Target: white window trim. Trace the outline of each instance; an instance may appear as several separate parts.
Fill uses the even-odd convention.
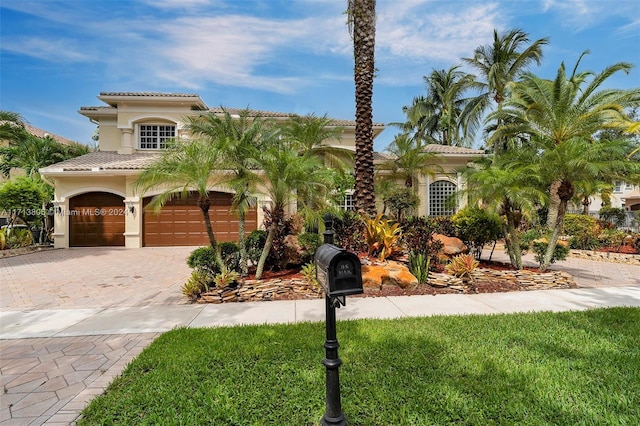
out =
[[[174,136],[168,139],[174,139],[178,137],[179,129],[177,123],[171,122],[170,123],[164,122],[142,122],[140,123],[136,123],[135,128],[135,139],[136,149],[144,151],[160,151],[164,149],[160,147],[160,140],[156,141],[158,146],[154,148],[143,148],[141,141],[141,126],[172,126],[174,129]]]

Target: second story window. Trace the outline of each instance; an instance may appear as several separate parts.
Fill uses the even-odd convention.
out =
[[[166,146],[166,141],[175,138],[176,134],[176,125],[141,124],[139,127],[139,145],[140,149],[149,149],[153,150],[164,149]]]

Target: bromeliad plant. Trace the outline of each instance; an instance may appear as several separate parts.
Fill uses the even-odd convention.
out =
[[[382,214],[378,214],[374,219],[365,219],[365,237],[368,248],[368,252],[370,256],[378,256],[383,261],[388,258],[401,251],[400,243],[400,239],[402,235],[402,229],[399,224],[390,220],[382,218]]]
[[[473,281],[472,273],[479,266],[479,261],[475,259],[473,255],[469,254],[460,254],[460,255],[453,257],[450,263],[445,267],[448,272],[453,275],[461,279],[465,282]]]

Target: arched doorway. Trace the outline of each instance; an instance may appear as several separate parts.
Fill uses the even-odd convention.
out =
[[[104,192],[90,192],[75,196],[69,200],[69,246],[74,247],[111,246],[125,246],[125,214],[124,197],[115,194]]]

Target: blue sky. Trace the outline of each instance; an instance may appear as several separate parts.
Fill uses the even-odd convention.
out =
[[[346,0],[63,0],[0,0],[0,109],[18,112],[33,125],[74,140],[90,144],[95,126],[77,112],[81,106],[103,105],[96,97],[102,91],[149,91],[198,93],[210,107],[223,106],[331,116],[342,119],[355,119],[352,43],[346,23]],[[597,71],[622,60],[636,66],[629,75],[617,75],[610,80],[612,88],[640,87],[640,0],[545,0],[541,1],[377,0],[376,65],[378,72],[374,85],[374,121],[385,123],[404,121],[402,107],[424,92],[423,76],[435,68],[442,69],[461,63],[460,58],[472,56],[475,47],[489,43],[494,29],[522,28],[533,40],[550,36],[550,44],[544,48],[544,64],[531,70],[543,77],[552,78],[563,60],[571,69],[581,52],[588,49],[592,52],[583,60],[581,69]],[[389,127],[375,142],[376,150],[384,150],[398,130]]]

